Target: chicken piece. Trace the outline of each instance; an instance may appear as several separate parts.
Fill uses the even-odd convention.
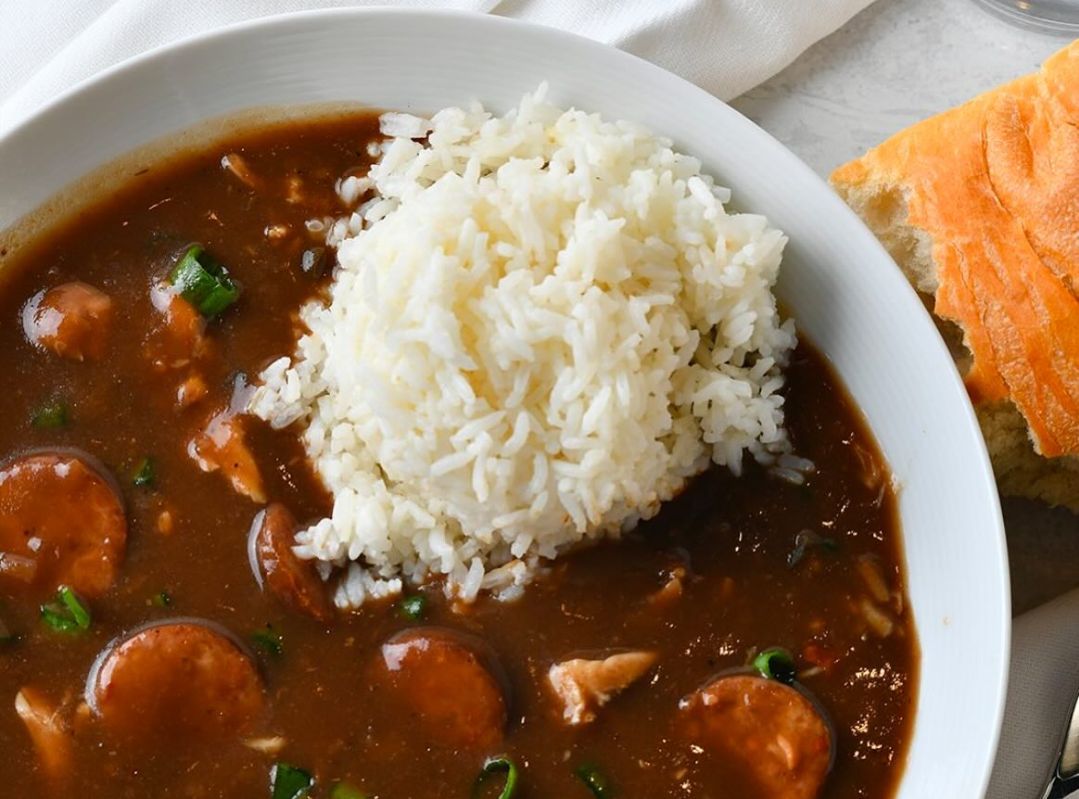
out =
[[[209,389],[204,379],[198,374],[192,374],[183,381],[177,390],[176,398],[178,407],[182,408],[188,408],[202,400],[208,393]]]
[[[25,725],[32,741],[44,773],[55,783],[63,782],[69,777],[72,763],[72,738],[70,730],[62,716],[59,708],[55,706],[39,690],[25,685],[16,695],[14,704],[16,713]]]
[[[242,418],[227,408],[212,416],[203,430],[196,434],[188,443],[188,454],[204,472],[222,471],[236,491],[258,503],[265,503],[266,497],[260,471],[246,443]]]
[[[107,294],[88,284],[76,281],[62,284],[36,294],[24,307],[22,317],[25,335],[29,341],[40,348],[49,350],[61,357],[75,361],[98,360],[105,354],[112,318],[112,300]]]
[[[160,372],[183,369],[200,360],[210,351],[211,343],[205,332],[206,323],[199,311],[167,284],[160,284],[153,287],[151,294],[152,304],[163,317],[162,322],[153,329],[147,342],[146,353],[154,369]]]
[[[648,596],[649,604],[661,608],[667,608],[673,606],[682,596],[684,592],[684,580],[687,575],[686,568],[679,566],[670,570],[667,581],[662,588]]]
[[[611,654],[602,658],[573,658],[552,665],[548,672],[548,679],[552,688],[563,704],[563,717],[568,724],[575,725],[589,723],[595,719],[597,710],[651,669],[658,660],[658,654],[648,651],[628,651]]]
[[[251,189],[258,189],[260,182],[253,172],[245,159],[239,154],[234,152],[224,155],[220,162],[222,168],[229,172],[234,176],[243,184]]]

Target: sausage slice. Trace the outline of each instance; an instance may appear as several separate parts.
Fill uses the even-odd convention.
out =
[[[411,629],[394,636],[381,647],[381,658],[376,665],[376,676],[388,695],[418,724],[432,743],[473,751],[490,750],[501,742],[507,719],[507,707],[500,668],[486,646],[478,639],[446,629],[429,627]]]
[[[48,593],[64,583],[87,597],[93,598],[106,592],[115,582],[126,547],[127,526],[121,500],[110,479],[81,456],[65,452],[42,452],[19,458],[0,468],[0,594],[30,593],[36,595]]]
[[[263,713],[265,698],[262,680],[253,661],[229,636],[197,621],[177,621],[148,627],[113,646],[97,663],[87,683],[87,702],[108,731],[135,740],[207,742],[239,735],[250,729]]]
[[[319,577],[312,562],[300,559],[293,551],[294,535],[297,525],[294,517],[286,507],[279,503],[272,503],[255,516],[249,536],[249,553],[252,567],[261,586],[267,589],[291,609],[325,623],[333,620],[333,610],[323,582]]]
[[[739,674],[716,679],[681,702],[679,722],[686,737],[704,750],[740,764],[746,776],[757,785],[757,799],[815,799],[819,794],[832,763],[832,734],[828,724],[811,700],[798,690],[780,682],[751,675]]]
[[[59,285],[34,295],[23,309],[22,318],[25,335],[31,343],[65,358],[78,361],[100,359],[106,351],[112,316],[112,300],[107,294],[88,284],[76,281]]]

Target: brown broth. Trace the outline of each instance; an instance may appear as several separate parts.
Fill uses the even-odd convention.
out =
[[[234,492],[220,474],[203,474],[186,453],[186,443],[211,409],[227,404],[236,374],[254,376],[270,359],[292,351],[297,308],[320,287],[299,269],[302,234],[274,242],[265,227],[282,223],[299,232],[308,218],[344,213],[332,185],[344,171],[367,163],[366,143],[378,134],[374,116],[358,114],[334,120],[289,123],[162,163],[35,245],[0,276],[0,370],[10,375],[0,396],[0,461],[36,448],[78,447],[104,462],[121,483],[130,527],[126,562],[118,585],[93,605],[94,624],[84,635],[61,635],[40,625],[36,603],[0,596],[0,616],[20,637],[0,650],[0,748],[5,758],[0,795],[67,796],[74,785],[82,799],[130,797],[269,797],[268,772],[277,758],[314,772],[321,798],[337,780],[348,780],[374,797],[468,797],[484,757],[434,747],[374,689],[367,673],[382,641],[411,624],[390,605],[369,605],[327,627],[288,612],[258,589],[248,564],[247,531],[258,506]],[[916,698],[918,646],[906,598],[895,496],[874,441],[826,361],[803,341],[788,371],[787,418],[797,452],[818,465],[804,487],[778,480],[751,463],[739,479],[714,468],[625,540],[582,551],[560,561],[518,601],[504,604],[485,598],[465,610],[447,605],[436,585],[427,588],[427,623],[469,631],[489,642],[510,678],[510,720],[503,748],[522,768],[517,797],[590,796],[573,771],[584,762],[597,764],[623,797],[743,797],[751,791],[730,765],[694,752],[676,734],[678,700],[721,671],[744,666],[752,651],[777,644],[794,651],[802,668],[819,659],[829,667],[802,680],[834,722],[838,753],[823,799],[892,797],[904,763]],[[283,637],[283,655],[258,654],[271,702],[260,733],[288,741],[278,757],[255,752],[240,741],[137,754],[104,737],[79,706],[88,669],[107,642],[147,621],[193,616],[217,622],[245,639],[268,624]],[[241,302],[209,327],[216,351],[204,370],[211,394],[194,409],[176,409],[176,376],[148,371],[144,348],[154,315],[148,293],[179,245],[203,241],[245,287]],[[107,356],[98,363],[73,363],[33,349],[22,333],[20,306],[38,290],[77,278],[110,293],[117,309]],[[549,665],[569,652],[612,647],[654,648],[662,657],[653,677],[622,694],[583,728],[567,728],[544,680]],[[250,438],[272,499],[285,503],[302,520],[327,514],[330,499],[310,469],[294,431],[274,432],[259,424]],[[71,715],[75,738],[73,777],[66,787],[49,784],[12,702],[25,684],[42,689]],[[869,592],[857,566],[861,556],[878,563],[892,595],[893,634],[881,638],[868,629],[858,605]],[[663,584],[665,569],[684,562],[692,575],[679,602],[661,610],[646,601]],[[70,406],[71,423],[61,430],[38,430],[29,423],[36,408],[59,397]],[[808,528],[837,541],[837,551],[812,550],[794,568],[787,563],[797,534]],[[252,192],[219,166],[223,153],[241,152],[262,187]],[[152,489],[132,486],[131,470],[146,455],[154,457],[157,479]],[[284,184],[291,175],[303,180],[304,202],[287,203]],[[157,529],[164,509],[175,522],[168,535]],[[152,602],[164,590],[172,599],[165,609]]]

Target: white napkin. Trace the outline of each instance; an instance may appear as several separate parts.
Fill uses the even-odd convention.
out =
[[[1079,589],[1024,614],[1014,624],[1009,691],[1001,742],[986,799],[1041,799],[1043,789],[1054,766],[1058,748],[1079,688]]]
[[[812,43],[838,28],[872,0],[442,0],[405,0],[395,3],[352,0],[65,0],[1,0],[0,5],[0,130],[8,128],[70,86],[117,62],[144,51],[210,29],[245,20],[285,12],[324,7],[389,4],[413,7],[441,7],[490,12],[568,30],[626,49],[679,74],[724,99],[730,99],[780,71]]]

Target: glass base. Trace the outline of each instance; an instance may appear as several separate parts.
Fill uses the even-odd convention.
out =
[[[1018,25],[1042,31],[1074,36],[1079,34],[1079,0],[975,0],[981,5],[996,14]]]

